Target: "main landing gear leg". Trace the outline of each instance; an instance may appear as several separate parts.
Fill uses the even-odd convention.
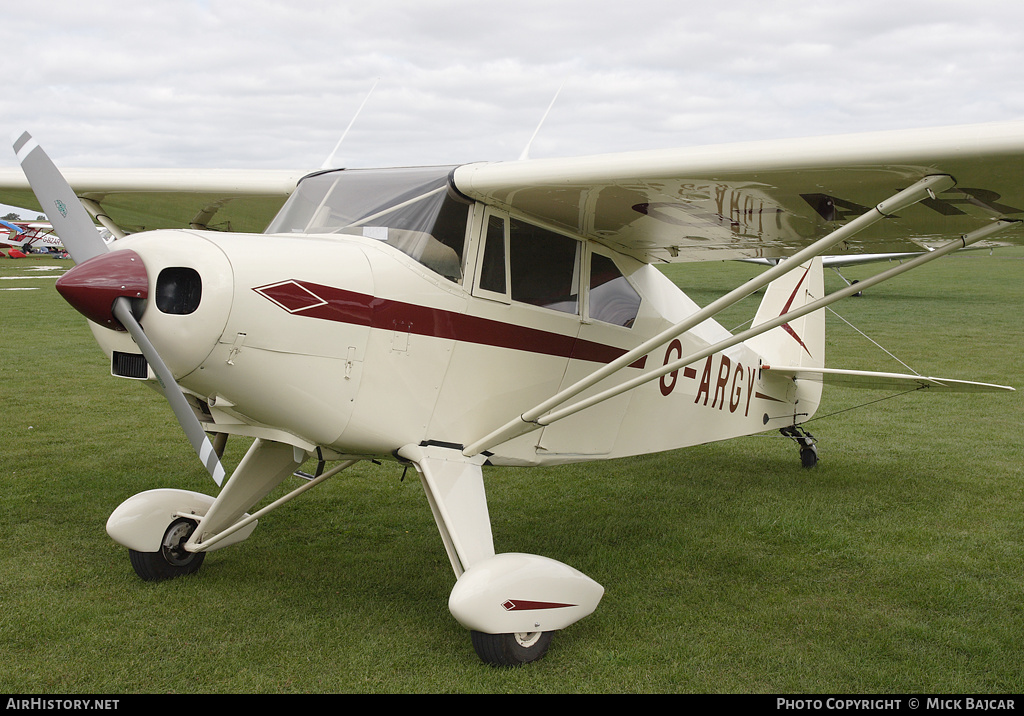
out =
[[[806,468],[811,468],[815,467],[818,461],[818,456],[813,435],[797,425],[793,425],[779,430],[781,434],[794,440],[798,444],[802,466]]]

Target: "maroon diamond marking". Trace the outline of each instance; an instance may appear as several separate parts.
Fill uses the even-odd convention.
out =
[[[530,610],[551,609],[577,606],[573,604],[549,602],[524,600],[513,600],[509,599],[502,603],[502,607],[507,611],[519,611]]]
[[[327,304],[327,301],[300,284],[292,280],[253,289],[290,313],[296,313]]]

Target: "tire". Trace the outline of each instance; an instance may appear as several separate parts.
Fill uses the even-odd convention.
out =
[[[205,557],[205,552],[188,552],[181,548],[197,527],[197,522],[184,518],[179,518],[170,524],[164,535],[161,550],[157,552],[141,552],[129,549],[129,559],[137,575],[145,581],[161,581],[194,573],[200,568]]]
[[[472,630],[471,635],[474,649],[481,660],[488,665],[504,667],[515,667],[538,660],[546,654],[554,632],[536,632],[517,634],[506,633],[502,634],[489,634]]]
[[[805,447],[800,449],[800,453],[801,463],[803,467],[809,469],[815,467],[818,461],[818,456],[816,450],[812,447]]]

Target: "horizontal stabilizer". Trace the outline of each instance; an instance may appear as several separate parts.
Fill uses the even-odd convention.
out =
[[[974,392],[1015,391],[1013,387],[978,382],[948,379],[906,374],[838,369],[771,366],[762,366],[761,370],[778,375],[784,375],[797,380],[813,380],[840,386],[869,389],[904,390],[924,389],[951,392]]]

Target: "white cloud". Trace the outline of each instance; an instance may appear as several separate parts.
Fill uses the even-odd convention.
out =
[[[339,153],[344,163],[358,166],[516,158],[562,83],[560,99],[532,147],[532,156],[566,155],[764,138],[1009,119],[1024,115],[1024,99],[1017,69],[1024,64],[1024,3],[981,0],[970,5],[944,0],[840,4],[743,0],[717,4],[654,0],[613,3],[521,0],[511,3],[453,0],[298,1],[234,0],[130,2],[125,0],[55,1],[5,10],[5,26],[24,40],[3,58],[6,99],[0,117],[9,132],[29,128],[62,166],[219,166],[316,168],[328,154],[375,80],[377,88]],[[0,152],[0,164],[13,165],[15,159]]]

